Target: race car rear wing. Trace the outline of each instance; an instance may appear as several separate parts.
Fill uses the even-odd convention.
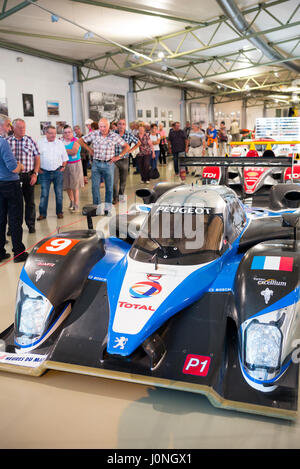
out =
[[[216,166],[227,167],[231,166],[240,167],[252,167],[256,166],[261,167],[277,167],[282,168],[293,167],[295,164],[300,163],[300,156],[296,155],[294,158],[290,157],[246,157],[214,156],[208,157],[204,156],[190,157],[179,157],[179,167],[193,167]]]
[[[255,150],[256,149],[255,145],[266,145],[266,150],[272,150],[272,145],[299,145],[300,141],[281,141],[269,140],[265,139],[267,140],[247,140],[240,142],[229,142],[230,146],[234,146],[249,145],[249,149],[251,150]]]

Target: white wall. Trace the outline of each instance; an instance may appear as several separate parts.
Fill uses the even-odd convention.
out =
[[[158,121],[159,122],[164,121],[166,124],[166,130],[169,131],[169,120],[173,121],[180,121],[180,112],[181,90],[169,87],[165,87],[136,93],[136,119],[151,123]],[[157,106],[158,116],[155,118],[154,110]],[[143,113],[142,117],[138,117],[138,110],[141,110]],[[151,111],[151,117],[147,117],[146,110]],[[169,112],[172,117],[169,119]]]
[[[40,136],[40,121],[49,121],[55,125],[57,121],[65,121],[72,124],[72,118],[70,92],[70,88],[68,84],[72,79],[72,66],[51,61],[16,52],[0,49],[0,79],[5,80],[8,105],[8,111],[10,119],[23,118],[26,123],[26,133],[37,140]],[[34,117],[24,117],[23,110],[22,94],[33,94],[34,112]],[[60,109],[59,116],[47,116],[47,109],[46,102],[49,100],[54,100],[59,102]],[[22,62],[17,61],[17,57],[23,58]]]
[[[233,102],[220,103],[214,105],[215,117],[215,123],[218,127],[221,121],[225,121],[225,124],[228,130],[233,119],[235,117],[241,126],[242,106],[242,101],[231,101]]]

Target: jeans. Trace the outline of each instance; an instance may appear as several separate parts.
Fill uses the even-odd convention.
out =
[[[92,188],[93,204],[99,205],[101,202],[100,188],[101,178],[103,178],[105,185],[105,209],[110,210],[111,208],[113,195],[114,177],[115,164],[109,163],[94,159],[92,166]]]
[[[126,158],[127,159],[122,159],[114,163],[115,168],[114,169],[114,180],[113,199],[118,200],[119,195],[124,195],[126,184],[127,177],[128,173],[128,159]]]
[[[19,181],[4,182],[0,182],[0,257],[4,256],[6,252],[5,250],[6,230],[7,217],[8,216],[14,255],[16,256],[22,253],[25,249],[22,239],[23,232],[22,228],[23,218],[23,199]]]
[[[152,158],[151,156],[151,167],[152,169],[156,169],[157,167],[157,162],[160,154],[160,150],[156,150],[155,153],[155,158]]]
[[[40,215],[46,217],[47,215],[48,204],[49,194],[51,183],[53,183],[56,201],[56,215],[57,215],[63,212],[63,173],[58,169],[54,171],[50,171],[42,170],[43,172],[39,175],[39,179],[41,186],[41,195],[39,209]]]
[[[178,175],[179,173],[179,163],[178,159],[179,157],[183,157],[185,156],[185,152],[183,151],[181,152],[173,152],[173,161],[175,174]]]

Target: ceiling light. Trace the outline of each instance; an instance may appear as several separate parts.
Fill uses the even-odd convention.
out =
[[[204,78],[200,78],[199,81],[201,83],[203,83],[204,82]]]
[[[90,39],[94,37],[94,33],[93,33],[89,31],[84,34],[84,39]]]
[[[161,59],[165,57],[165,55],[163,51],[159,51],[158,54],[158,58],[162,58]]]
[[[244,88],[246,89],[244,90],[249,90],[250,88],[250,87],[247,83]]]

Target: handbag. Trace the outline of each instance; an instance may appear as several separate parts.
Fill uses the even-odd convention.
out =
[[[151,170],[150,168],[149,177],[151,179],[158,179],[160,176],[160,174],[157,168],[152,168]]]

